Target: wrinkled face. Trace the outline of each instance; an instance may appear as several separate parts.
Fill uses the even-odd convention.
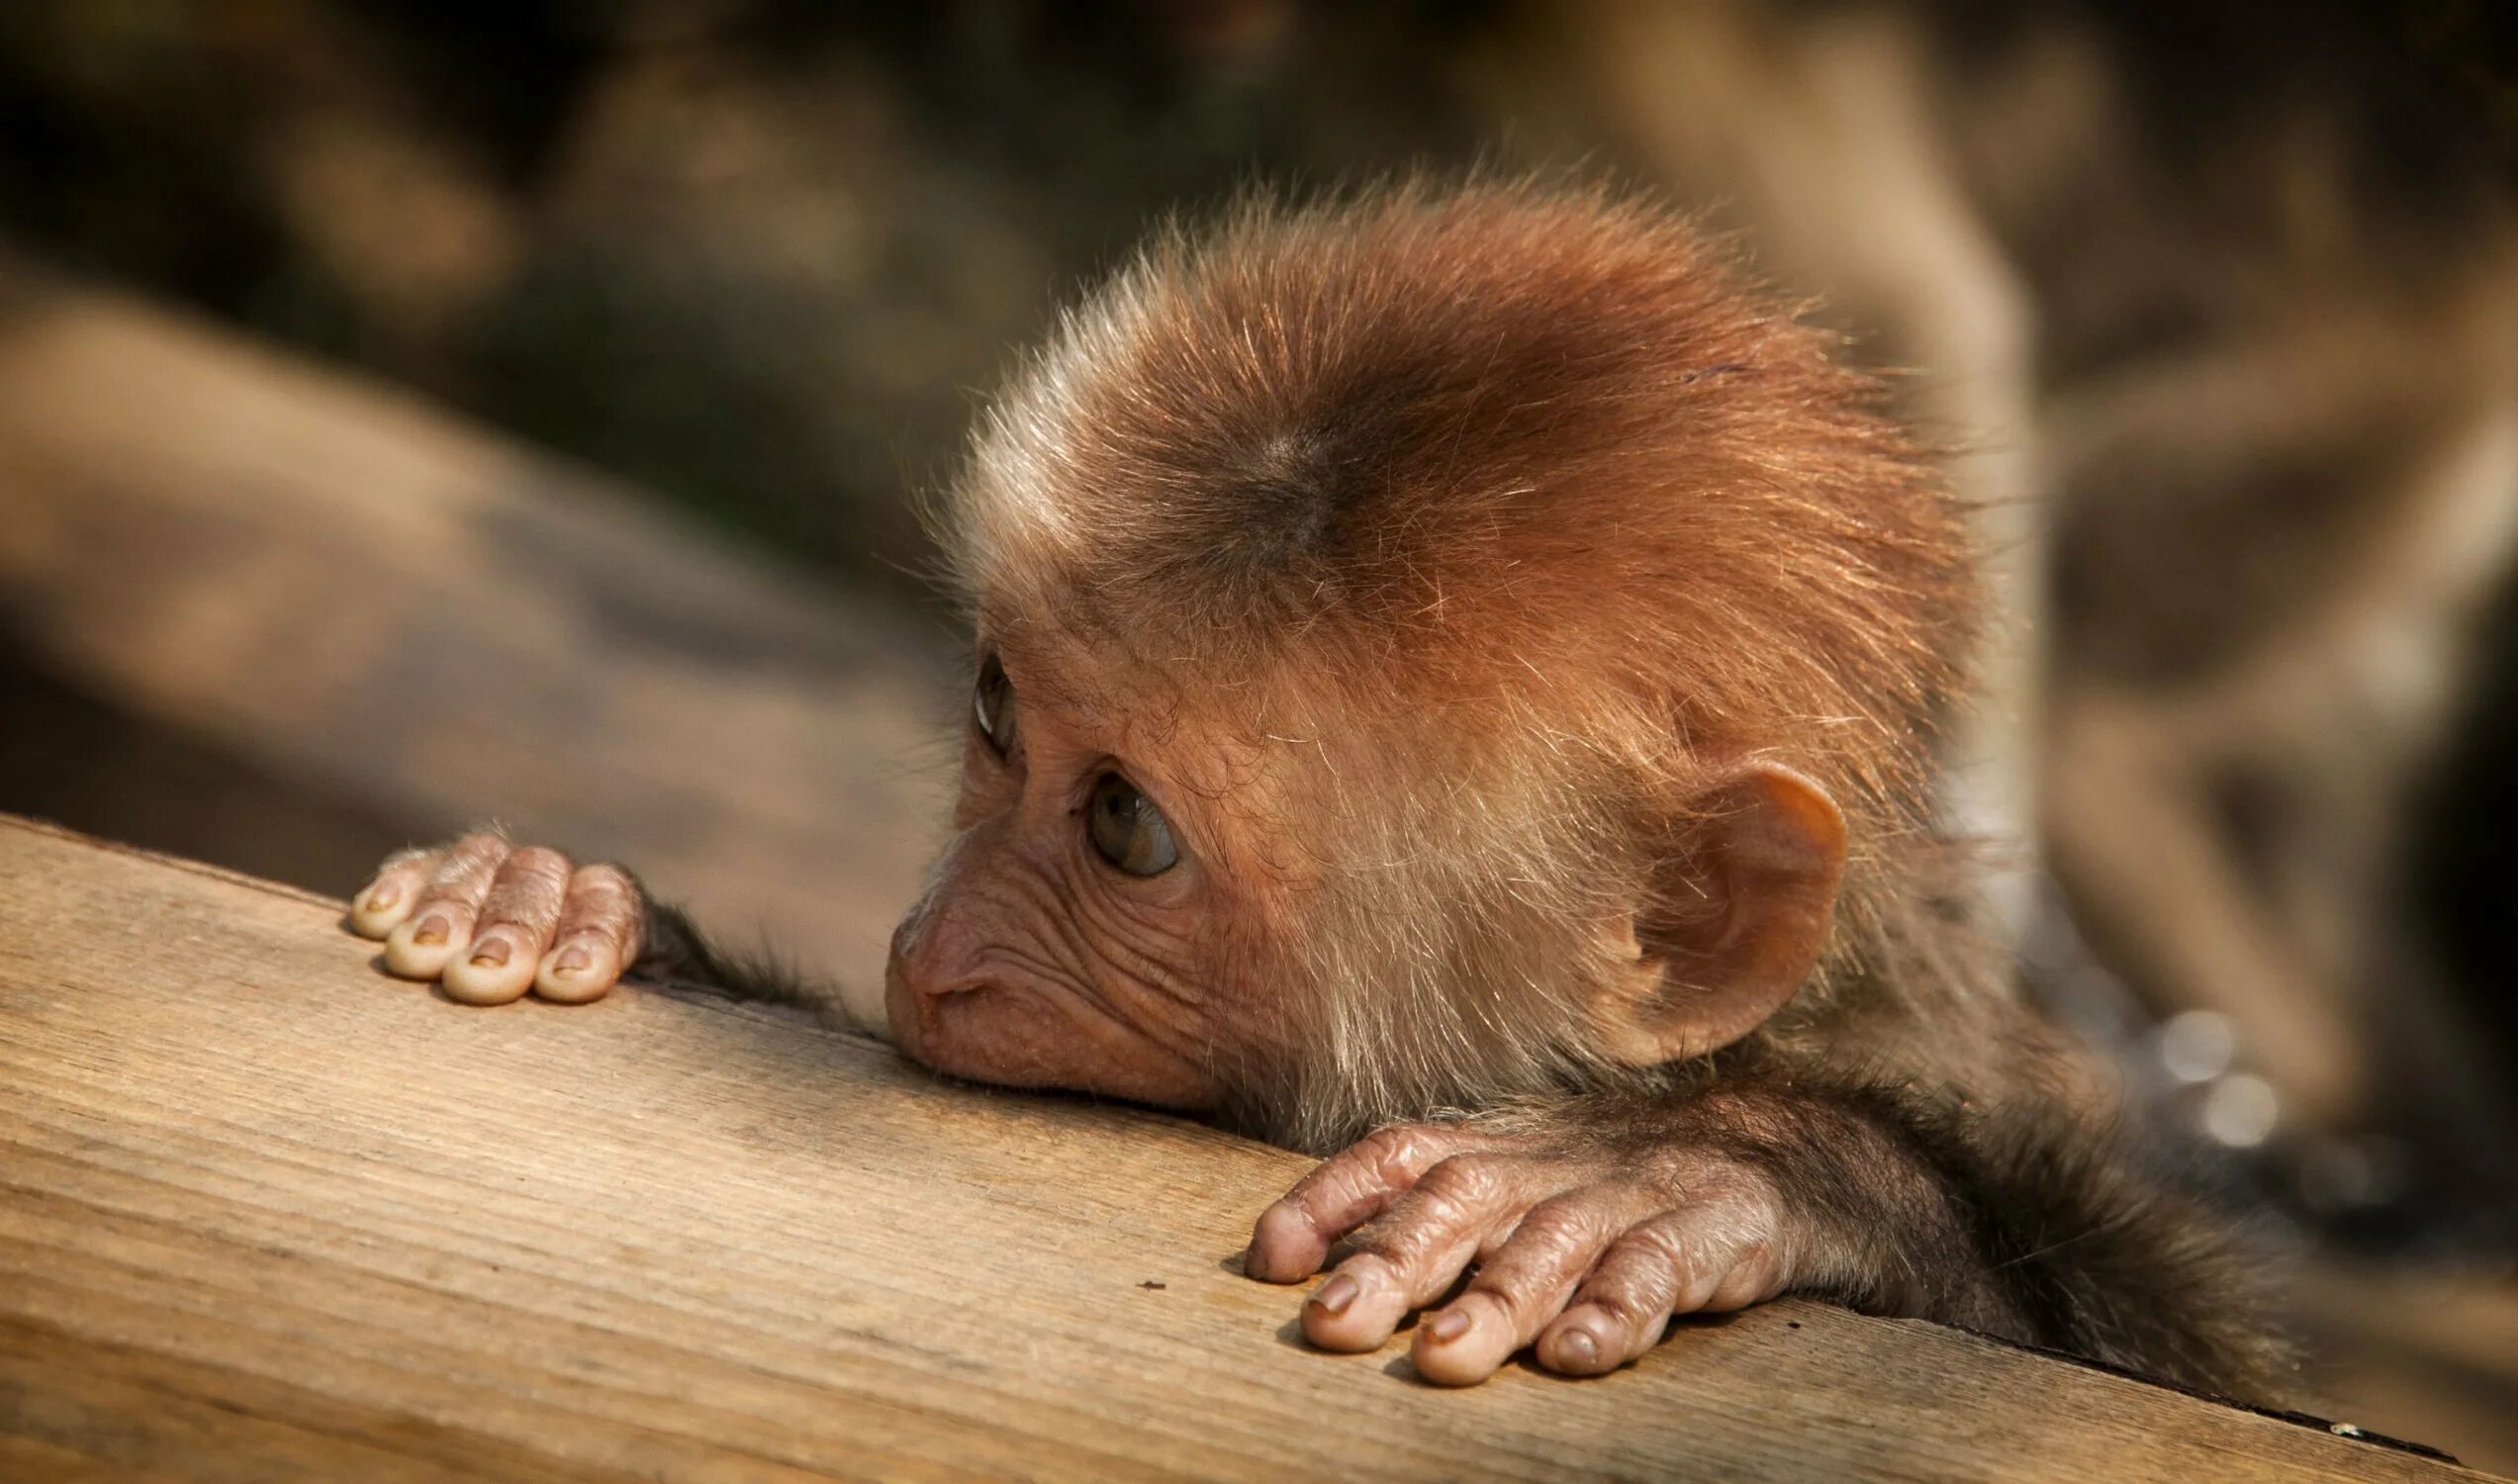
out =
[[[983,642],[965,734],[957,832],[892,941],[886,977],[886,1011],[892,1033],[906,1054],[945,1072],[996,1083],[1092,1091],[1190,1110],[1212,1110],[1227,1093],[1218,1072],[1243,1067],[1261,1050],[1254,953],[1236,945],[1235,921],[1249,913],[1223,869],[1226,819],[1210,784],[1180,776],[1159,754],[1181,752],[1176,735],[1152,736],[1130,725],[1127,704],[1095,690],[1089,702],[1071,685],[1029,684],[1022,654]]]

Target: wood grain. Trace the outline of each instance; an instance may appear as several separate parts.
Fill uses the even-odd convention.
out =
[[[880,1001],[881,949],[938,841],[953,758],[943,636],[842,594],[811,590],[725,550],[633,492],[404,395],[130,297],[66,281],[0,254],[0,625],[41,660],[123,707],[433,833],[489,818],[587,858],[617,858],[738,939],[756,928],[870,1005]]]
[[[1419,1385],[1398,1356],[1311,1353],[1292,1338],[1295,1293],[1247,1281],[1232,1266],[1251,1218],[1305,1162],[1176,1119],[945,1084],[873,1044],[764,1011],[634,987],[594,1007],[466,1009],[379,974],[327,900],[0,817],[0,1477],[123,1479],[1487,1478],[2467,1478],[2463,1469],[1913,1323],[1875,1321],[1797,1301],[1683,1330],[1639,1366],[1588,1383],[1515,1369],[1468,1393]]]

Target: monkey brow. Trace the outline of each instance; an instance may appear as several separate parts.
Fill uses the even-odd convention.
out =
[[[1174,735],[1181,721],[1181,699],[1187,693],[1185,685],[1159,666],[1079,642],[1061,631],[1020,624],[993,636],[981,646],[994,651],[1016,687],[1017,703],[1037,718],[1045,710],[1115,757],[1126,759],[1177,750]]]
[[[1017,687],[1019,702],[1027,707],[1045,705],[1080,716],[1114,715],[1127,707],[1104,673],[1115,667],[1078,663],[1092,653],[1059,631],[1021,622],[991,626],[995,631],[981,643],[982,651],[993,651]]]

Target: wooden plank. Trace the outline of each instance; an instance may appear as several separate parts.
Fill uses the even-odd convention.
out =
[[[2319,1361],[2317,1379],[2324,1394],[2349,1399],[2354,1415],[2400,1437],[2413,1437],[2446,1448],[2492,1473],[2518,1466],[2518,1276],[2329,1262],[2304,1267],[2295,1297],[2299,1328]]]
[[[309,788],[437,831],[496,818],[536,839],[628,864],[738,940],[754,927],[857,995],[858,1010],[880,1002],[881,948],[937,842],[951,771],[943,636],[877,605],[806,588],[727,552],[628,490],[512,443],[406,395],[301,361],[126,296],[62,281],[0,254],[0,623],[44,661],[122,706],[305,780]]]
[[[1797,1301],[1683,1329],[1641,1366],[1586,1383],[1517,1369],[1467,1393],[1414,1383],[1401,1354],[1321,1355],[1294,1339],[1292,1293],[1241,1278],[1232,1262],[1254,1214],[1305,1161],[1160,1115],[944,1084],[873,1044],[768,1011],[634,987],[593,1007],[469,1010],[379,974],[331,901],[0,817],[0,1468],[60,1462],[100,1477],[308,1479],[1268,1478],[2464,1478],[2466,1470],[1915,1323],[1875,1321]]]

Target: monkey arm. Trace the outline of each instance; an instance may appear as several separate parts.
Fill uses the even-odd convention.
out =
[[[1305,1335],[1326,1348],[1370,1349],[1385,1342],[1409,1310],[1438,1304],[1474,1263],[1467,1286],[1417,1329],[1413,1360],[1429,1380],[1476,1382],[1526,1345],[1546,1368],[1579,1375],[1610,1370],[1650,1348],[1675,1314],[1739,1308],[1790,1291],[1828,1297],[1868,1313],[1926,1318],[2083,1355],[2207,1389],[2262,1397],[2276,1369],[2206,1225],[2182,1224],[2061,1116],[2037,1120],[2006,1107],[1999,1118],[1884,1084],[1819,1085],[1801,1076],[1788,1083],[1748,1079],[1689,1093],[1587,1095],[1464,1122],[1384,1129],[1322,1165],[1259,1218],[1248,1260],[1253,1276],[1293,1282],[1320,1268],[1334,1240],[1351,1239],[1352,1252],[1304,1306]]]
[[[793,1005],[820,1013],[829,1011],[840,1003],[837,991],[767,951],[740,952],[729,950],[700,932],[682,908],[649,899],[647,905],[645,945],[631,972],[641,978],[667,981],[715,990],[729,997]]]
[[[1931,1319],[2072,1353],[2208,1391],[2262,1401],[2281,1391],[2290,1360],[2283,1344],[2268,1337],[2256,1269],[2241,1260],[2222,1221],[2134,1172],[2110,1132],[2054,1103],[2013,1098],[1996,1108],[1895,1082],[1821,1082],[1801,1075],[1788,1086],[1755,1083],[1714,1092],[1694,1114],[1702,1138],[1768,1172],[1788,1227],[1804,1234],[1790,1286],[1867,1312]]]

